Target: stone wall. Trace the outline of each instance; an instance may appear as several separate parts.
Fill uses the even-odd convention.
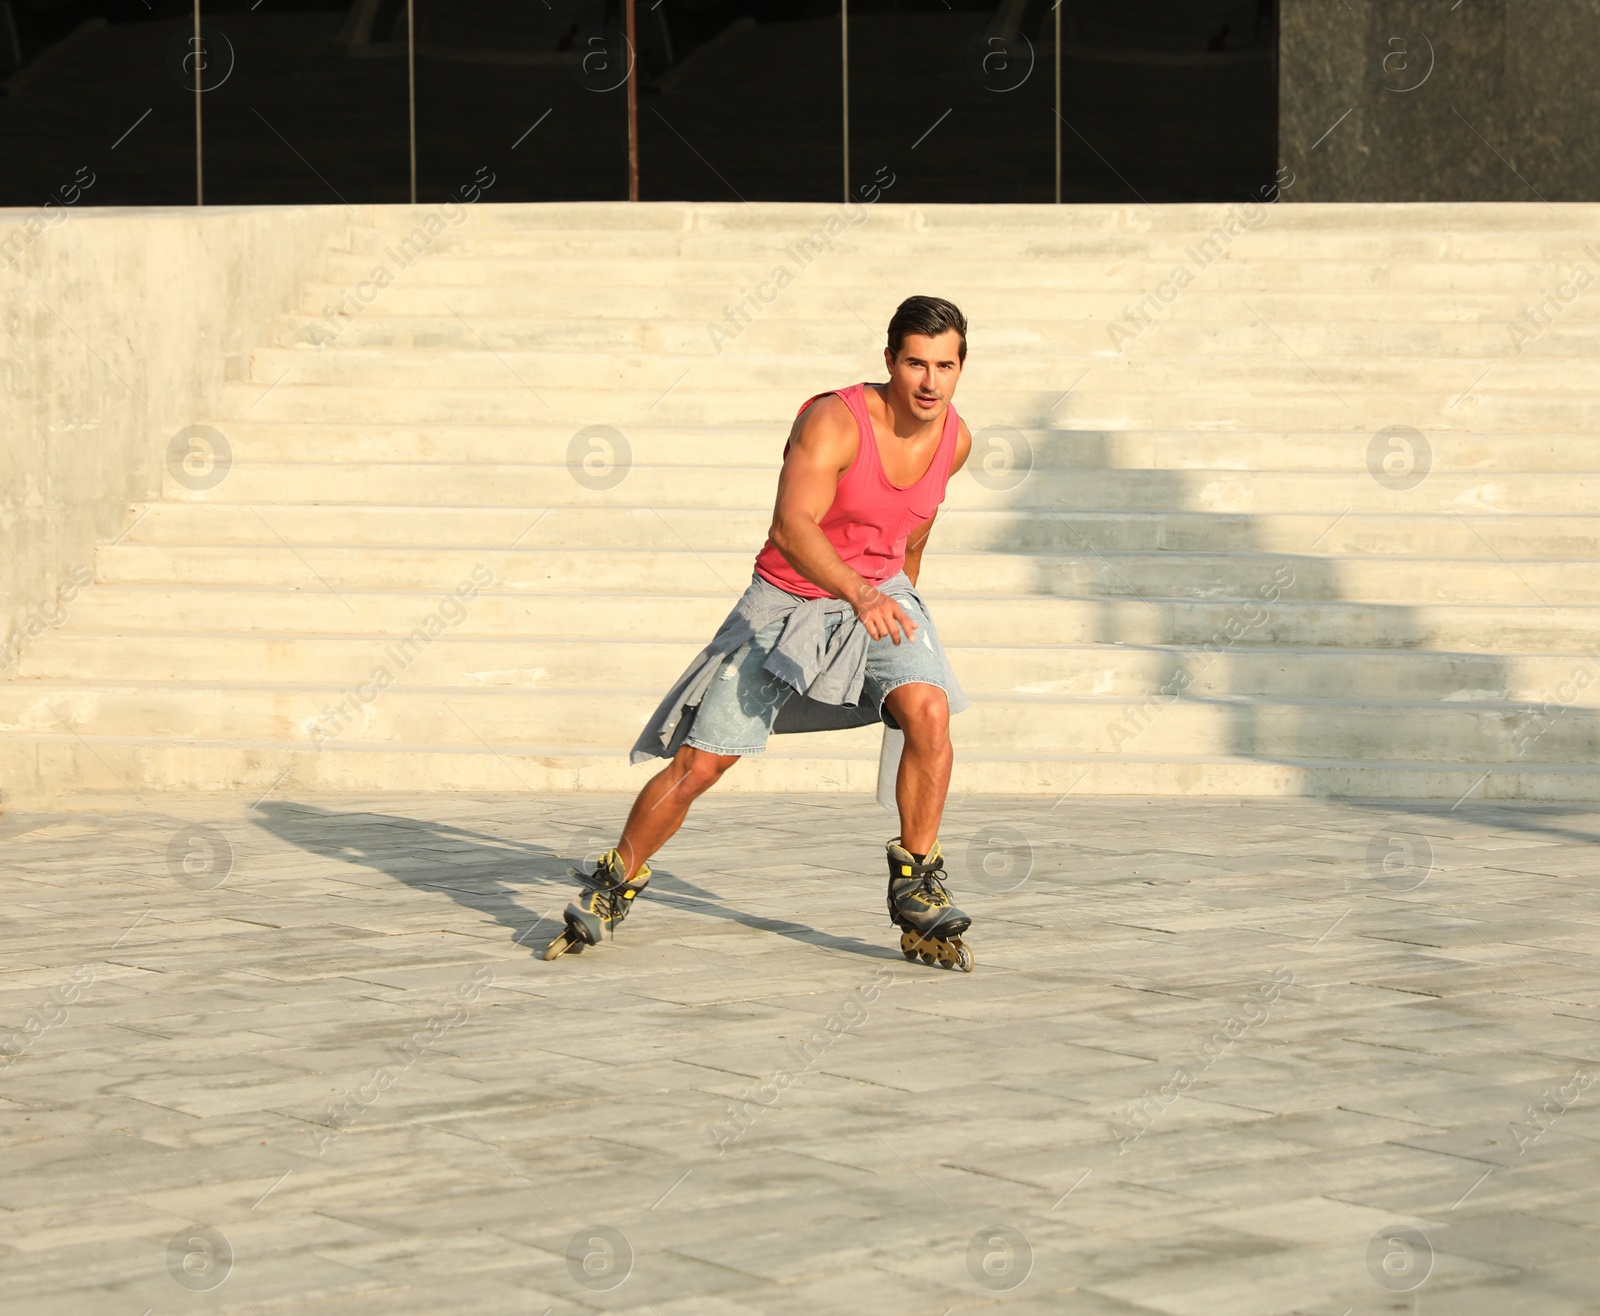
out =
[[[115,538],[129,526],[131,504],[158,494],[170,442],[180,430],[213,417],[223,383],[308,279],[320,272],[331,237],[349,225],[352,212],[344,207],[124,210],[86,205],[94,184],[89,174],[47,209],[0,211],[0,680],[15,672],[15,661],[44,625],[58,624],[93,569],[95,542]]]
[[[1600,146],[1593,129],[1600,120],[1600,0],[1281,0],[1279,159],[1296,173],[1296,185],[1284,197],[1293,201],[1600,201]]]

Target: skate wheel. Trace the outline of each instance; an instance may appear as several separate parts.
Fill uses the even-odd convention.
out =
[[[969,973],[973,971],[974,965],[974,958],[970,949],[962,945],[957,948],[957,966],[961,971]]]
[[[582,944],[580,939],[575,938],[570,929],[560,934],[546,947],[542,957],[546,962],[556,959],[568,951]]]

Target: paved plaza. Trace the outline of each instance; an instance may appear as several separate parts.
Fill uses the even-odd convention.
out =
[[[906,963],[883,910],[884,844],[896,823],[868,797],[711,794],[655,860],[655,881],[617,941],[547,964],[538,958],[573,890],[566,866],[612,843],[629,798],[615,795],[144,796],[0,818],[6,948],[0,1017],[0,1272],[6,1313],[565,1313],[855,1313],[1260,1314],[1600,1312],[1600,893],[1600,812],[1550,806],[1113,799],[953,800],[941,828],[954,894],[973,916],[971,975]]]

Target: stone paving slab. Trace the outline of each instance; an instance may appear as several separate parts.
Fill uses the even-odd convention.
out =
[[[941,832],[955,896],[975,917],[971,976],[905,963],[882,910],[883,846],[894,820],[865,798],[712,795],[652,864],[657,879],[616,942],[547,965],[537,958],[573,889],[566,868],[611,843],[626,796],[105,797],[0,819],[6,954],[0,965],[0,1261],[7,1312],[140,1313],[708,1313],[1255,1314],[1600,1312],[1600,891],[1600,814],[1582,808],[1163,799],[952,800]],[[1384,869],[1399,834],[1413,858]]]

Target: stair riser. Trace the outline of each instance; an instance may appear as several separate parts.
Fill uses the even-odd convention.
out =
[[[1317,560],[1262,557],[1248,564],[1221,557],[1199,558],[1164,555],[1035,559],[989,554],[945,556],[925,583],[940,590],[1122,599],[1226,599],[1247,607],[1285,587],[1299,599],[1333,602],[1351,598],[1398,607],[1430,603],[1586,605],[1593,596],[1589,582],[1565,564],[1522,563],[1513,568],[1450,561],[1372,560],[1332,564]],[[599,585],[627,592],[655,589],[676,593],[721,589],[730,599],[749,583],[750,555],[707,550],[688,558],[597,551],[575,554],[388,550],[235,548],[220,558],[215,549],[122,547],[102,550],[98,575],[109,583],[221,585],[285,589],[447,589],[482,568],[500,589],[586,594]]]
[[[252,354],[250,379],[266,388],[288,373],[297,386],[323,385],[356,388],[502,388],[518,377],[538,388],[542,382],[559,382],[563,388],[613,389],[653,382],[662,391],[686,371],[707,363],[704,351],[692,355],[460,351],[350,348],[342,350],[262,349]],[[1124,360],[1101,363],[1077,384],[1072,395],[1081,400],[1138,392],[1231,395],[1242,389],[1257,393],[1302,390],[1313,376],[1287,353],[1267,352],[1263,343],[1250,359],[1181,361],[1166,355],[1147,361]],[[1345,358],[1318,361],[1315,372],[1335,392],[1398,393],[1411,390],[1453,395],[1465,391],[1492,361],[1364,361]],[[745,389],[793,390],[796,380],[816,377],[847,378],[854,372],[882,376],[881,362],[875,352],[739,362],[736,380],[711,380]],[[957,394],[958,403],[970,391],[1028,391],[1060,369],[1061,350],[1043,345],[1032,351],[1009,350],[988,360],[970,360]],[[1528,359],[1494,388],[1559,395],[1600,393],[1600,369],[1585,361]]]
[[[580,202],[479,206],[466,211],[473,231],[601,236],[647,232],[737,234],[811,228],[832,213],[847,218],[857,213],[837,204],[806,202],[728,202]],[[975,239],[1012,232],[1082,234],[1107,233],[1158,234],[1205,230],[1248,208],[1237,202],[1147,205],[957,204],[905,203],[888,196],[865,210],[864,231],[911,232],[923,238],[949,234]],[[1530,199],[1525,202],[1441,206],[1437,203],[1285,205],[1271,211],[1273,228],[1295,233],[1372,234],[1579,234],[1588,219],[1588,207],[1580,204],[1549,205]],[[437,209],[423,205],[410,213],[386,208],[352,207],[351,233],[363,229],[403,232]]]
[[[1143,755],[1240,755],[1287,761],[1307,756],[1360,760],[1589,766],[1600,743],[1600,716],[1592,710],[1485,709],[1436,705],[1369,706],[1337,704],[1324,707],[1217,703],[1150,697],[1140,701],[979,700],[952,722],[952,738],[972,757],[1011,753],[1113,755],[1136,748]],[[382,689],[375,669],[342,690],[189,690],[162,687],[35,690],[20,682],[0,687],[0,731],[184,738],[217,741],[297,741],[305,744],[473,746],[565,752],[610,745],[623,754],[641,730],[658,697],[618,695],[602,702],[583,695],[414,691],[398,683]],[[878,726],[829,733],[842,749],[870,753],[882,739]]]
[[[1496,263],[1517,266],[1552,265],[1567,274],[1575,263],[1596,264],[1583,249],[1594,242],[1593,230],[1582,225],[1555,231],[1497,231],[1437,233],[1367,233],[1306,230],[1281,209],[1237,239],[1249,244],[1230,259],[1247,254],[1251,261],[1384,264],[1451,262],[1461,265]],[[741,234],[687,231],[646,233],[540,232],[495,226],[480,213],[462,226],[448,228],[428,246],[428,260],[439,254],[463,260],[613,260],[759,261],[808,233],[808,225],[793,223],[787,233]],[[982,242],[986,259],[1066,262],[1143,261],[1162,269],[1199,251],[1210,230],[1197,223],[1182,231],[1121,232],[1085,231],[1065,225],[991,231],[977,224],[965,233],[932,229],[918,233],[917,253],[954,259],[971,256],[974,242]],[[364,276],[374,257],[401,255],[400,245],[413,230],[358,228],[351,233],[347,253],[335,253],[329,261],[354,261]],[[904,257],[904,228],[892,230],[867,222],[849,229],[850,256]]]
[[[941,555],[927,577],[931,589],[977,594],[988,588],[1005,594],[1275,600],[1286,592],[1303,601],[1352,599],[1399,604],[1437,602],[1583,604],[1594,596],[1588,575],[1565,563],[1523,562],[1515,566],[1443,559],[1316,559],[1264,554],[1247,557],[1165,554],[1030,557],[997,553]],[[731,595],[749,585],[753,554],[720,550],[664,555],[642,551],[529,549],[517,551],[231,546],[224,552],[208,547],[122,545],[100,550],[96,576],[110,583],[225,585],[284,588],[447,590],[473,576],[500,589],[587,593],[596,589],[683,592],[721,587]]]
[[[1600,429],[1600,397],[1506,393],[1500,396],[1481,388],[1456,402],[1451,393],[1366,394],[1345,400],[1321,389],[1309,375],[1305,387],[1280,395],[1242,394],[1199,401],[1191,397],[1108,393],[1078,400],[1067,393],[1079,371],[1066,371],[1056,391],[1025,394],[961,390],[957,408],[975,429],[1002,424],[1026,429],[1048,414],[1062,427],[1120,429],[1230,428],[1247,430],[1321,428],[1344,424],[1367,438],[1378,429],[1399,423],[1426,430],[1544,432]],[[663,424],[761,427],[784,434],[797,402],[764,391],[694,388],[592,390],[559,387],[542,378],[518,381],[508,371],[506,387],[469,390],[359,388],[235,382],[225,385],[219,423],[225,430],[229,419],[392,424],[552,424],[575,429],[598,422],[623,427],[653,420]],[[818,376],[798,389],[838,387],[852,380]]]
[[[994,592],[966,598],[930,588],[926,594],[945,643],[1058,644],[1200,645],[1239,630],[1238,644],[1585,654],[1600,634],[1600,608],[1527,605],[1393,605],[1278,599],[1260,626],[1243,627],[1238,600],[1158,600],[1010,597]],[[364,634],[386,640],[406,634],[441,601],[428,591],[330,594],[316,586],[294,591],[235,590],[213,585],[173,588],[101,584],[81,596],[70,612],[74,627],[110,635],[139,631],[195,633]],[[663,641],[699,646],[709,641],[737,598],[737,591],[717,589],[708,594],[480,594],[450,633],[486,639],[520,635]]]
[[[662,765],[660,759],[632,766],[619,755],[528,756],[467,750],[354,751],[330,748],[320,752],[281,746],[209,747],[130,741],[84,743],[65,737],[0,739],[0,777],[14,784],[10,796],[20,806],[60,808],[64,791],[102,791],[124,796],[134,782],[149,791],[232,791],[284,800],[314,792],[636,792]],[[1065,810],[1073,805],[1061,797],[1132,796],[1314,797],[1331,795],[1359,799],[1514,800],[1600,802],[1600,775],[1519,765],[1489,772],[1475,765],[1304,765],[1258,761],[1192,762],[1120,756],[1106,759],[955,761],[951,784],[954,795],[1004,799],[1021,795],[1054,797]],[[777,737],[766,755],[743,760],[718,781],[718,793],[871,794],[877,779],[877,755],[826,757]],[[951,864],[964,863],[964,846]]]
[[[945,498],[969,510],[1046,509],[1096,511],[1103,509],[1261,514],[1326,512],[1330,526],[1337,515],[1354,512],[1385,514],[1589,514],[1600,504],[1600,474],[1574,473],[1558,481],[1533,473],[1430,473],[1412,489],[1387,489],[1362,467],[1344,472],[1197,472],[1043,468],[1036,477],[1019,458],[1016,470],[985,470],[982,457],[954,473]],[[258,463],[238,459],[214,488],[194,490],[167,476],[164,496],[172,501],[260,507],[269,504],[346,504],[521,508],[535,516],[548,507],[771,510],[781,463],[781,444],[765,464],[759,452],[748,454],[749,466],[700,470],[626,462],[610,435],[608,452],[586,439],[582,459],[571,465],[344,463],[308,462]],[[269,538],[274,532],[260,514],[242,516]]]
[[[1387,702],[1491,701],[1600,710],[1600,656],[1515,656],[1353,651],[1255,650],[1242,638],[1207,650],[1088,646],[1003,647],[948,643],[949,659],[968,692],[975,696],[1136,697],[1181,688],[1189,698],[1251,696],[1362,701],[1380,692]],[[681,643],[553,640],[531,635],[500,639],[469,639],[453,634],[433,640],[215,636],[125,637],[113,647],[99,634],[61,635],[46,654],[26,653],[16,673],[23,679],[98,683],[227,681],[246,671],[261,684],[320,685],[365,679],[376,666],[386,666],[412,686],[447,687],[467,692],[585,690],[602,699],[616,689],[666,691],[700,647]]]
[[[1347,473],[1362,471],[1371,434],[1365,431],[1303,432],[1050,430],[1023,426],[1035,469],[1092,468],[1223,471],[1332,470]],[[579,427],[539,424],[494,426],[263,423],[237,419],[226,422],[226,435],[239,459],[260,462],[303,461],[312,455],[337,455],[341,462],[400,461],[563,463]],[[1462,471],[1600,472],[1600,438],[1584,434],[1453,433],[1427,432],[1435,474]],[[707,467],[738,466],[755,459],[779,461],[787,430],[770,422],[740,427],[667,429],[657,425],[629,425],[626,434],[635,463]],[[983,434],[983,425],[974,420],[974,433]]]
[[[282,318],[275,328],[278,348],[324,347],[325,352],[377,349],[570,353],[606,352],[698,356],[715,349],[705,324],[686,320],[640,322],[623,319],[541,317],[540,321],[476,318],[469,327],[453,316],[423,313],[400,316],[375,303],[331,321],[325,311]],[[1488,359],[1515,352],[1519,341],[1508,330],[1521,312],[1504,308],[1508,320],[1476,324],[1306,320],[1272,324],[1310,360],[1345,358],[1355,361]],[[1101,355],[1111,349],[1106,323],[1065,319],[981,326],[969,336],[971,366],[1020,353],[1049,357]],[[758,353],[832,355],[847,347],[865,349],[864,337],[829,320],[812,321],[763,317],[742,331],[735,346],[724,346],[743,361]],[[1158,331],[1161,356],[1227,358],[1264,355],[1265,333],[1253,322],[1167,322]],[[1600,325],[1563,319],[1559,331],[1542,335],[1536,344],[1526,344],[1519,359],[1591,362],[1600,347]],[[1127,357],[1144,360],[1150,353],[1129,351]]]
[[[1272,325],[1305,320],[1314,311],[1333,321],[1423,321],[1433,323],[1509,323],[1521,318],[1525,306],[1542,298],[1551,281],[1535,279],[1502,288],[1434,291],[1330,288],[1292,291],[1221,286],[1214,265],[1172,301],[1155,308],[1160,281],[1103,290],[1056,289],[1055,319],[1109,322],[1125,319],[1129,306],[1152,294],[1148,309],[1160,323],[1220,321],[1235,325],[1256,323],[1253,311]],[[349,284],[324,281],[307,285],[297,305],[298,312],[330,323],[341,304],[357,319],[356,306],[390,315],[461,316],[471,325],[479,318],[563,319],[583,315],[622,320],[678,320],[705,325],[726,324],[741,298],[760,298],[761,267],[724,286],[546,287],[534,277],[515,285],[430,285],[412,275],[422,265],[400,272],[386,289],[370,282],[371,271]],[[902,297],[927,276],[921,268],[907,271],[891,283],[863,286],[851,277],[830,285],[806,270],[782,292],[769,283],[772,301],[747,303],[745,320],[829,320],[867,345],[875,343]],[[986,324],[1008,324],[1041,319],[1041,295],[1025,287],[1006,289],[953,277],[942,280],[942,294],[959,305],[969,322],[969,334],[981,334]],[[1559,323],[1594,323],[1600,316],[1592,294],[1563,307]],[[707,334],[708,351],[716,346]]]
[[[1600,517],[1487,517],[1349,515],[1329,531],[1326,515],[1262,516],[1176,512],[1080,513],[1015,508],[1004,512],[941,511],[929,548],[930,558],[952,551],[1056,552],[1062,545],[1088,543],[1103,551],[1298,552],[1315,541],[1318,555],[1441,555],[1488,559],[1551,558],[1600,562]],[[525,509],[276,505],[257,508],[272,530],[228,505],[167,503],[150,505],[122,542],[130,545],[273,544],[272,531],[295,545],[334,544],[504,548],[528,527]],[[523,541],[564,548],[604,542],[613,547],[681,551],[686,542],[700,549],[736,550],[764,543],[770,525],[771,511],[674,509],[668,519],[655,509],[559,508],[547,514]]]
[[[1105,293],[1134,299],[1162,285],[1178,290],[1348,292],[1370,290],[1414,295],[1459,292],[1496,293],[1531,301],[1553,292],[1569,305],[1582,298],[1580,264],[1592,273],[1600,261],[1576,247],[1553,260],[1341,261],[1277,257],[1249,248],[1249,260],[1226,259],[1230,245],[1197,239],[1162,257],[1074,255],[1066,244],[1041,244],[1039,252],[985,252],[981,287],[990,292],[1031,290],[1068,295]],[[435,248],[391,246],[374,254],[329,257],[324,282],[378,299],[401,282],[412,288],[521,288],[545,297],[605,287],[684,290],[698,295],[721,288],[732,303],[745,293],[777,299],[801,280],[807,288],[892,293],[924,273],[939,252],[858,249],[843,237],[832,248],[804,247],[798,234],[793,242],[754,246],[729,259],[638,256],[624,261],[536,255],[482,259]]]

